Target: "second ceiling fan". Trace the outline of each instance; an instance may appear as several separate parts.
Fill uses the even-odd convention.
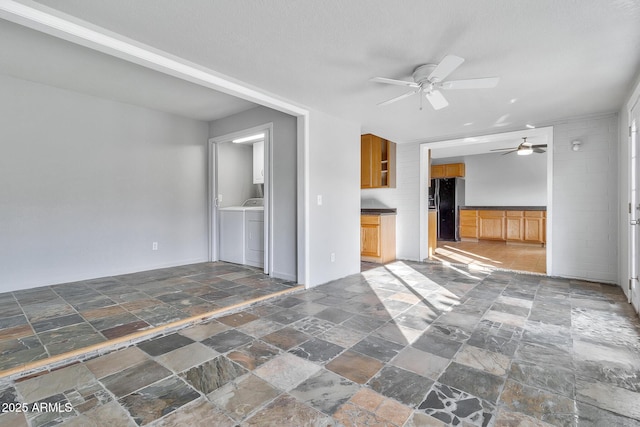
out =
[[[527,137],[523,137],[523,142],[518,145],[518,147],[506,148],[489,150],[491,151],[495,151],[497,152],[504,151],[503,155],[509,154],[515,152],[519,155],[529,155],[533,153],[544,153],[547,151],[542,148],[547,148],[547,144],[532,144],[527,142]]]
[[[378,106],[387,105],[416,94],[424,95],[436,111],[449,105],[447,101],[439,89],[446,90],[471,89],[493,88],[498,84],[499,78],[495,77],[446,81],[444,80],[465,61],[464,59],[453,55],[447,55],[438,65],[428,64],[418,66],[413,73],[413,81],[398,80],[381,77],[374,77],[369,81],[380,83],[409,87],[414,90],[411,91],[378,104]]]

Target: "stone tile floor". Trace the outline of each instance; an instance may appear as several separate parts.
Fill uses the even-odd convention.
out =
[[[31,362],[92,345],[187,318],[293,287],[295,283],[270,278],[255,268],[224,263],[202,263],[51,286],[0,294],[0,372]]]
[[[381,267],[368,266],[364,272],[309,290],[285,296],[93,359],[38,376],[0,383],[0,426],[234,426],[550,426],[640,426],[640,322],[618,288],[601,284],[503,272],[476,271],[454,266],[399,261]]]

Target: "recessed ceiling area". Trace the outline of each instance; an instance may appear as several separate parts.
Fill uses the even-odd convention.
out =
[[[400,143],[442,139],[522,129],[527,123],[540,126],[559,119],[618,111],[640,69],[640,2],[628,0],[564,2],[553,0],[506,2],[498,0],[431,2],[412,0],[400,4],[387,0],[326,0],[310,2],[236,0],[232,2],[178,2],[167,0],[113,0],[108,2],[93,0],[40,0],[39,3],[216,71],[301,105],[361,124],[363,133],[371,132]],[[369,82],[376,75],[408,81],[417,65],[440,62],[448,54],[465,58],[464,64],[448,77],[453,80],[497,76],[501,83],[493,89],[447,91],[449,107],[436,111],[427,105],[421,110],[416,96],[380,108],[376,104],[401,94],[406,89]]]
[[[192,83],[129,62],[4,20],[0,20],[0,70],[1,74],[95,96],[140,106],[203,121],[211,121],[256,107],[256,104]]]

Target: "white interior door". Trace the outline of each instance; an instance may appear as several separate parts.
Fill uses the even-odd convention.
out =
[[[640,306],[640,284],[639,280],[640,264],[640,175],[640,161],[638,129],[640,126],[640,107],[637,102],[631,112],[630,145],[630,179],[629,186],[630,190],[629,199],[629,240],[630,246],[629,250],[630,282],[630,301],[638,313]]]

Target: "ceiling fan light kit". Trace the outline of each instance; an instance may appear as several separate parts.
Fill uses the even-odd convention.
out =
[[[416,94],[422,95],[422,93],[436,111],[448,106],[449,103],[439,90],[479,89],[496,87],[500,79],[496,77],[449,81],[443,81],[464,62],[464,59],[453,55],[448,55],[438,64],[427,64],[421,65],[415,68],[412,75],[413,81],[398,80],[381,77],[376,77],[371,79],[372,82],[409,87],[415,89],[411,91],[378,104],[378,106],[384,106]]]
[[[515,152],[519,155],[523,156],[528,155],[535,153],[544,153],[547,151],[543,149],[547,147],[547,144],[532,144],[527,141],[527,137],[523,137],[523,142],[518,145],[518,147],[506,148],[500,149],[496,149],[490,150],[496,152],[505,152],[501,154],[504,155],[509,154]]]

